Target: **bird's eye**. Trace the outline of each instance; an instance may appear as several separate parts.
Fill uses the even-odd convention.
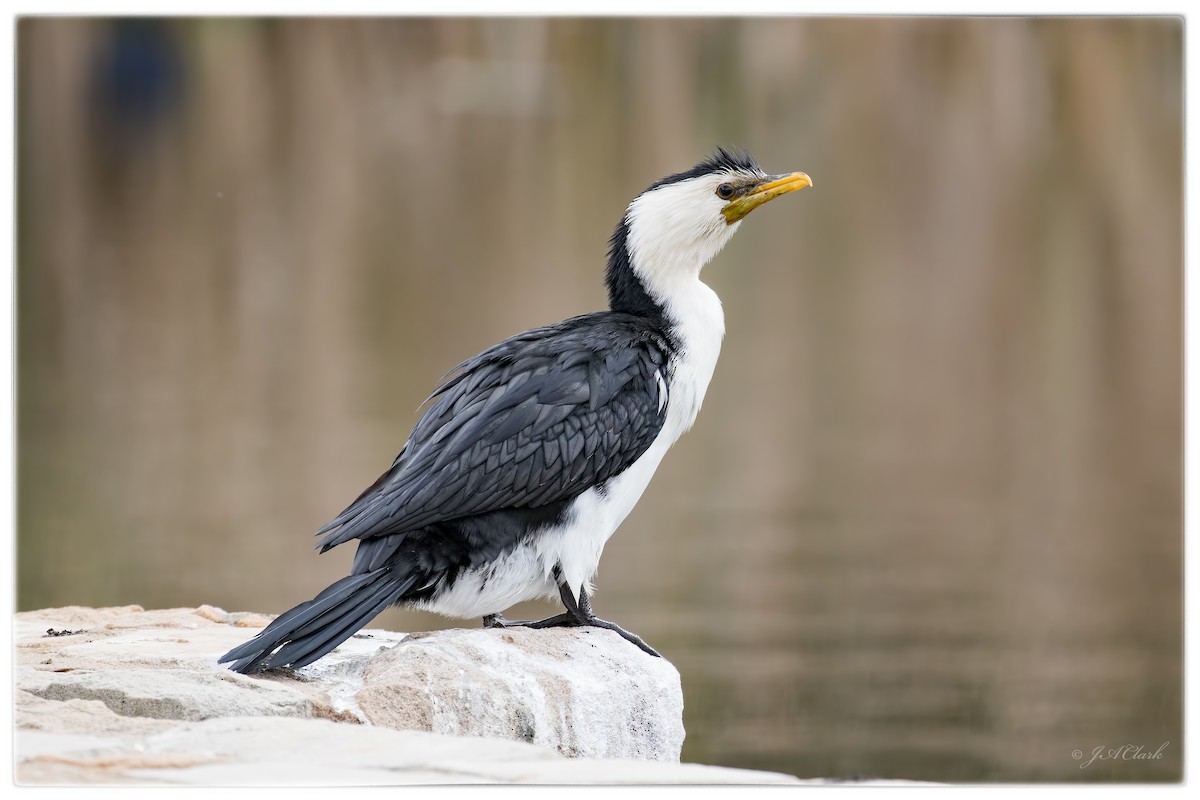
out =
[[[734,193],[734,188],[732,184],[724,183],[717,187],[716,194],[723,199],[728,199],[732,197]]]

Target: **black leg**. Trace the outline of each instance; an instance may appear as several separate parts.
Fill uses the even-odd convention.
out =
[[[560,598],[568,612],[581,620],[592,616],[591,610],[588,604],[586,592],[581,587],[580,596],[581,602],[577,602],[576,598],[571,591],[569,585],[565,582],[560,582],[559,586]]]
[[[484,616],[483,621],[483,628],[528,627],[538,629],[554,627],[597,627],[613,631],[648,654],[657,657],[662,657],[638,636],[613,623],[596,617],[592,610],[586,590],[581,587],[578,598],[572,592],[569,586],[561,577],[561,571],[556,568],[553,574],[558,582],[560,597],[566,609],[566,613],[535,621],[513,621],[505,620],[500,613]]]
[[[661,658],[661,655],[635,634],[622,628],[616,624],[596,617],[592,611],[589,599],[585,589],[581,586],[577,608],[580,618],[580,624],[593,627],[597,627],[611,630],[650,655]],[[560,591],[569,594],[569,590],[560,587]]]

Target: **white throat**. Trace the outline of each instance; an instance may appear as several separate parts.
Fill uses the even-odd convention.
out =
[[[675,293],[688,291],[699,278],[701,269],[715,257],[740,226],[740,221],[729,225],[720,212],[724,203],[713,192],[721,177],[711,175],[666,185],[646,192],[631,202],[626,214],[628,229],[627,244],[634,270],[651,296],[666,306]]]
[[[652,299],[661,304],[679,351],[673,361],[668,418],[664,431],[672,442],[693,425],[716,365],[725,328],[721,303],[715,292],[700,280],[700,272],[734,234],[740,223],[728,224],[719,212],[723,204],[713,192],[721,177],[707,176],[649,190],[632,202],[627,212],[628,237],[627,242],[632,269]]]

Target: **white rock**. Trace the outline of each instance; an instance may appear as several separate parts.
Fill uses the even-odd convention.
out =
[[[512,629],[500,630],[450,630],[412,635],[368,661],[363,677],[364,686],[356,695],[357,704],[371,724],[457,735],[492,736],[549,746],[570,757],[616,758],[678,761],[684,738],[682,722],[683,698],[678,671],[666,660],[647,655],[611,631],[599,629]]]
[[[177,669],[136,668],[119,670],[35,674],[21,681],[21,688],[44,699],[64,701],[75,699],[98,700],[120,716],[181,720],[197,720],[236,715],[293,716],[311,716],[311,703],[299,692],[267,682],[255,681],[239,675],[224,675],[210,671],[206,674]]]
[[[600,630],[454,630],[408,635],[369,630],[303,671],[245,677],[216,665],[215,657],[251,636],[266,617],[230,614],[212,607],[148,611],[132,606],[113,609],[50,609],[16,615],[16,720],[17,778],[20,783],[76,784],[80,783],[246,785],[457,783],[796,783],[789,775],[676,764],[683,738],[680,676],[667,661],[647,656],[611,632]]]
[[[325,720],[246,718],[233,718],[180,725],[177,729],[145,739],[127,770],[132,778],[184,784],[225,785],[380,785],[442,783],[607,783],[792,783],[796,779],[776,774],[659,762],[564,758],[552,750],[528,744],[483,737],[462,737],[341,724]],[[99,750],[89,753],[75,752],[75,758],[113,759],[121,755],[116,751]],[[188,764],[181,761],[199,756],[207,759]],[[164,766],[178,760],[179,767]]]

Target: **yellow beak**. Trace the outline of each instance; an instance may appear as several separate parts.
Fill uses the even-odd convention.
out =
[[[813,185],[808,175],[801,171],[785,175],[773,176],[747,194],[733,200],[723,207],[721,212],[729,225],[739,221],[759,206],[779,196]]]

